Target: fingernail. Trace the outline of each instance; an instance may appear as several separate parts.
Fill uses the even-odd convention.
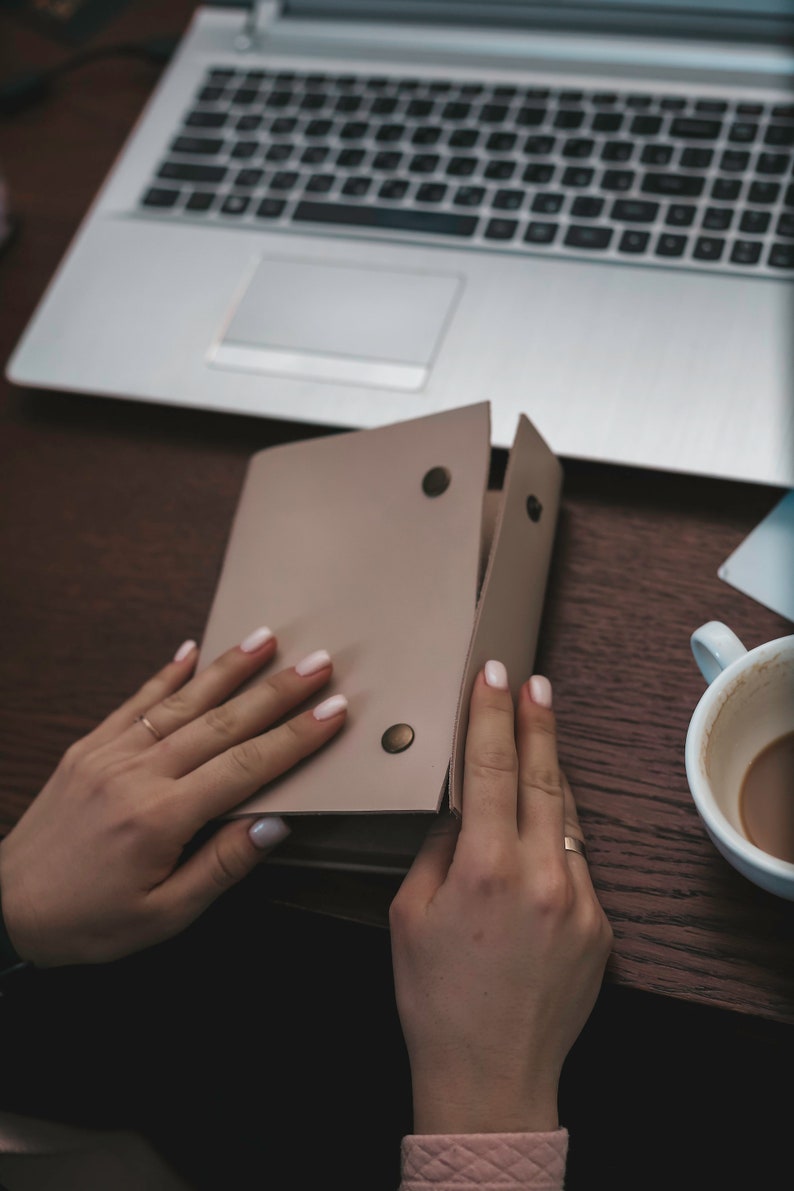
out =
[[[176,662],[180,662],[187,658],[196,648],[196,641],[189,639],[182,643],[176,652],[173,659]]]
[[[490,660],[485,663],[484,672],[485,680],[488,685],[493,688],[504,690],[508,689],[508,679],[507,670],[502,662],[494,660]]]
[[[268,628],[264,626],[255,630],[244,639],[240,644],[240,648],[243,652],[250,653],[254,652],[273,638],[273,632]]]
[[[534,675],[528,680],[529,691],[532,701],[538,705],[550,709],[552,706],[552,688],[550,682],[545,676],[539,675]]]
[[[345,695],[337,694],[330,697],[315,707],[312,714],[317,721],[324,721],[340,714],[348,708],[348,702]]]
[[[318,650],[309,654],[295,665],[296,672],[301,676],[309,676],[327,667],[331,664],[331,659],[329,653],[324,650]]]
[[[256,847],[262,850],[270,849],[274,847],[290,834],[290,829],[282,819],[276,816],[268,816],[255,821],[249,829],[249,836]]]

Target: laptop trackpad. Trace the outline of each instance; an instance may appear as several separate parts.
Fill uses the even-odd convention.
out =
[[[221,338],[210,349],[208,360],[214,366],[288,376],[416,391],[425,384],[463,282],[459,276],[334,265],[274,257],[260,259],[230,313]]]

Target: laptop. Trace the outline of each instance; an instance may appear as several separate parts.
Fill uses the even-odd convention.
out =
[[[494,447],[509,447],[523,412],[558,456],[794,488],[794,407],[791,370],[794,261],[794,22],[788,0],[482,0],[289,0],[283,3],[201,5],[6,366],[9,379],[19,385],[294,421],[324,427],[369,428],[486,400],[491,403]]]

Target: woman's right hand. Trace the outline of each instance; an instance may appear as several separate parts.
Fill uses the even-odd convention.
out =
[[[414,1134],[544,1132],[558,1127],[557,1092],[563,1062],[594,1006],[612,944],[612,930],[595,893],[585,856],[565,849],[565,837],[582,838],[573,796],[559,765],[549,682],[537,675],[521,687],[516,717],[503,664],[490,661],[474,683],[466,744],[461,823],[451,817],[432,829],[391,905],[390,919],[397,1004],[410,1059],[414,1104]]]

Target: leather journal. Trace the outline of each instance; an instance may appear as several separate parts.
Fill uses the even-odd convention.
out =
[[[492,454],[488,401],[382,427],[340,433],[265,449],[249,460],[203,640],[199,669],[263,622],[277,633],[280,648],[272,667],[284,667],[317,649],[328,649],[334,663],[333,678],[320,697],[342,691],[350,702],[346,726],[330,744],[242,804],[234,814],[254,816],[272,812],[286,818],[293,831],[269,862],[405,872],[434,814],[461,811],[462,763],[471,687],[478,671],[489,657],[505,662],[514,696],[533,668],[563,481],[560,463],[526,416],[520,417],[500,492],[487,488]]]

